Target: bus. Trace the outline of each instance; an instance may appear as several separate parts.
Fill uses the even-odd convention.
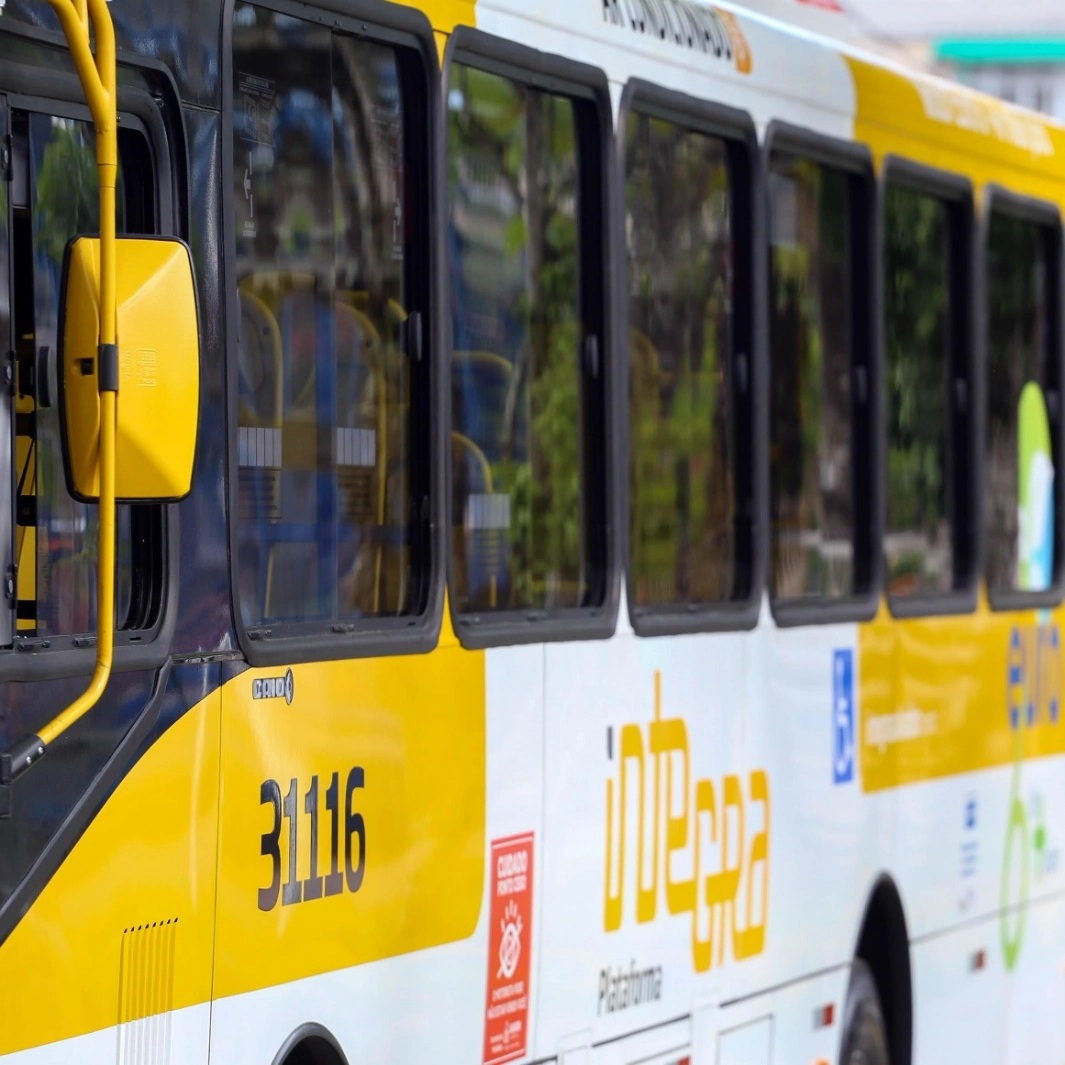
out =
[[[28,1064],[396,1065],[925,1065],[943,1062],[1031,1065],[1065,1059],[1065,799],[1062,282],[1065,128],[1019,108],[903,68],[724,0],[417,0],[8,0],[0,6],[0,330],[7,338],[0,422],[0,1059]]]

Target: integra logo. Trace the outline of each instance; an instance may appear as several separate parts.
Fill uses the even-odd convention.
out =
[[[289,668],[284,676],[253,679],[252,695],[254,700],[284,698],[287,704],[291,705],[294,695],[294,681],[292,672]]]
[[[606,781],[606,866],[604,888],[604,932],[617,932],[627,918],[641,925],[656,920],[663,895],[667,915],[688,916],[693,969],[697,974],[724,965],[729,954],[738,962],[764,953],[769,902],[770,794],[768,773],[758,768],[748,773],[746,787],[738,774],[726,774],[716,787],[711,777],[694,779],[686,719],[662,716],[662,672],[654,671],[654,715],[651,722],[623,724],[616,757],[612,730],[607,733],[607,758],[613,763]],[[608,1012],[627,1007],[633,993],[657,999],[660,980],[654,968],[637,971],[634,964],[627,979],[613,982],[610,972],[603,987]],[[618,986],[612,1001],[609,997],[615,982]]]

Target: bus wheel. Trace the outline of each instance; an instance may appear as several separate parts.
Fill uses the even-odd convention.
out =
[[[887,1036],[879,997],[873,975],[867,964],[860,957],[853,960],[844,1016],[842,1047],[839,1065],[890,1065]]]

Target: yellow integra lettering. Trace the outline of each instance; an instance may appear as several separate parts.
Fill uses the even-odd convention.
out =
[[[730,938],[732,958],[743,961],[764,951],[768,901],[770,810],[769,782],[765,771],[755,770],[748,775],[746,799],[740,776],[729,774],[722,779],[720,811],[714,784],[709,778],[691,782],[688,734],[685,719],[661,717],[661,673],[655,672],[655,713],[645,732],[637,723],[620,727],[616,773],[606,781],[606,842],[604,925],[607,933],[621,929],[624,917],[627,817],[633,807],[636,815],[635,910],[637,924],[652,921],[657,916],[660,878],[664,883],[665,906],[671,915],[691,913],[692,964],[699,973],[726,961],[726,943]],[[747,806],[760,809],[760,827],[746,843]],[[676,865],[686,864],[692,875],[675,877]],[[715,869],[704,871],[710,855],[718,855]]]

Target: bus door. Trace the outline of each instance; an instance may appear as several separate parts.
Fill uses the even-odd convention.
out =
[[[156,504],[122,504],[118,507],[114,668],[100,702],[50,743],[40,761],[0,789],[0,964],[10,1011],[0,1036],[0,1055],[53,1040],[108,1037],[117,1040],[118,1061],[130,1039],[168,1042],[180,1060],[207,1059],[217,775],[209,732],[182,723],[186,710],[219,699],[207,665],[170,667],[170,646],[176,606],[175,508]],[[83,692],[94,667],[97,600],[98,507],[75,498],[66,474],[58,374],[64,258],[72,236],[99,233],[99,195],[94,128],[77,80],[51,73],[39,86],[70,89],[64,100],[30,95],[34,75],[19,74],[26,93],[0,96],[3,180],[0,184],[0,333],[6,334],[0,422],[0,752],[36,735]],[[179,213],[165,127],[148,90],[120,93],[116,218],[118,234],[174,234]],[[171,1020],[171,1009],[200,1002],[202,1009]],[[8,51],[19,42],[0,39],[0,72]],[[72,1060],[87,1056],[71,1047]]]

